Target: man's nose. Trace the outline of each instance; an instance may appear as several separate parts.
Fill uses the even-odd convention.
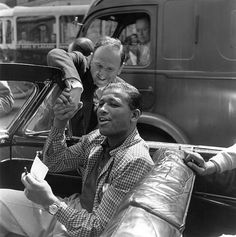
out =
[[[106,77],[106,71],[104,69],[100,69],[98,72],[98,74],[101,79],[105,79]]]
[[[108,110],[107,109],[107,105],[105,102],[103,105],[98,108],[98,112],[100,112],[100,114],[106,113]]]

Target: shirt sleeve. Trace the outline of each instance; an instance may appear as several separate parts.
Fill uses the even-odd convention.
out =
[[[83,139],[82,137],[81,141],[74,145],[69,147],[67,147],[66,142],[64,131],[64,129],[60,129],[53,127],[52,128],[46,141],[43,151],[43,160],[44,162],[48,167],[51,172],[59,172],[71,170],[76,169],[80,166],[85,164],[86,160],[85,159],[85,155],[84,155],[86,148],[87,150],[86,142],[84,142],[85,138]]]
[[[85,209],[76,209],[68,205],[61,206],[56,214],[57,220],[65,226],[68,232],[69,236],[81,236],[85,237],[90,236],[99,236],[103,231],[115,212],[124,197],[147,172],[149,172],[153,164],[149,161],[150,157],[144,157],[140,156],[133,159],[133,154],[127,154],[122,157],[122,161],[117,164],[114,163],[108,181],[100,180],[96,192],[93,211],[91,214]],[[56,171],[60,171],[66,168],[74,167],[78,165],[78,160],[80,163],[87,164],[83,157],[88,157],[86,153],[93,145],[89,147],[89,135],[82,136],[82,141],[68,148],[66,145],[63,129],[52,128],[44,148],[44,162],[49,166],[50,170]],[[106,190],[103,189],[106,185]]]
[[[225,149],[220,152],[215,156],[213,156],[210,160],[217,163],[219,167],[220,171],[221,172],[225,172],[223,171],[230,170],[236,168],[236,144],[234,144],[234,145]]]
[[[76,210],[69,207],[59,209],[56,215],[58,221],[65,225],[68,231],[70,236],[81,236],[85,237],[90,236],[100,236],[116,210],[118,206],[124,197],[144,175],[151,169],[152,165],[144,159],[141,158],[134,161],[128,163],[114,175],[114,178],[107,188],[104,192],[100,203],[96,210],[89,214],[85,209],[80,210]]]
[[[78,81],[80,83],[76,83],[76,87],[81,86],[79,87],[83,88],[81,80],[81,78],[77,69],[81,68],[83,71],[85,67],[87,62],[86,59],[81,53],[77,52],[73,52],[69,53],[62,49],[55,48],[57,49],[53,49],[48,53],[47,58],[47,65],[52,66],[60,68],[64,73],[64,79],[74,79]]]

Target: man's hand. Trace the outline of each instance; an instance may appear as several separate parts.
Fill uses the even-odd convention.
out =
[[[57,99],[53,108],[55,116],[54,121],[54,126],[58,128],[64,128],[66,125],[69,119],[71,119],[78,110],[79,109],[82,107],[82,102],[77,103],[73,102],[70,94],[70,90],[67,88],[65,89],[64,89],[60,96]]]
[[[78,104],[79,103],[81,99],[81,95],[83,91],[83,87],[82,87],[81,83],[76,80],[72,78],[70,79],[66,79],[65,82],[66,87],[68,90],[70,94],[71,101]]]
[[[216,167],[214,163],[210,161],[206,162],[205,162],[203,158],[200,154],[195,152],[185,151],[185,158],[184,160],[187,165],[197,173],[197,174],[202,176],[211,174],[215,172],[216,172]]]
[[[44,207],[46,207],[59,200],[57,198],[53,193],[52,190],[48,183],[44,180],[40,180],[40,181],[36,179],[29,173],[26,175],[24,172],[21,177],[21,180],[25,187],[24,192],[26,197],[33,202],[40,205]]]

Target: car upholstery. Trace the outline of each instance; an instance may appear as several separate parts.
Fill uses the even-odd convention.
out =
[[[123,237],[127,236],[132,237],[159,237],[181,236],[183,232],[195,178],[194,173],[184,164],[183,159],[184,155],[183,151],[173,150],[162,150],[155,153],[153,158],[156,159],[155,165],[151,171],[139,183],[125,198],[105,230],[101,236],[104,237],[108,236]]]

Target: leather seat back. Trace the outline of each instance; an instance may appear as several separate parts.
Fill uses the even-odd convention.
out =
[[[107,227],[101,236],[130,237],[155,237],[159,236],[164,237],[177,236],[181,236],[185,226],[185,223],[194,183],[195,177],[194,173],[184,164],[183,159],[184,155],[183,151],[173,150],[163,150],[154,154],[155,165],[151,171],[140,181],[134,189],[130,191],[124,199]]]

